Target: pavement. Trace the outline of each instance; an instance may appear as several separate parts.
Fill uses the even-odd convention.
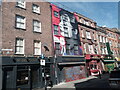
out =
[[[53,85],[52,89],[51,87],[47,87],[47,90],[56,90],[61,89],[59,90],[63,89],[61,90],[70,89],[75,90],[75,83],[79,83],[84,82],[89,80],[99,78],[95,76],[89,76],[89,77],[82,79],[69,82],[65,82],[55,85]],[[40,88],[42,89],[34,89],[37,90],[45,90],[45,88]]]

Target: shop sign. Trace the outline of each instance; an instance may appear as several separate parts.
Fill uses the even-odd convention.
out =
[[[21,58],[15,58],[14,60],[17,62],[28,62],[37,61],[37,59],[33,59]]]
[[[1,51],[13,51],[13,49],[1,49]]]
[[[45,66],[45,60],[41,59],[40,62],[41,65],[44,66]]]
[[[101,59],[97,56],[92,56],[94,57],[90,57],[93,59]]]
[[[15,61],[20,62],[26,62],[28,60],[26,59],[15,59]]]
[[[69,62],[67,61],[72,62],[77,62],[75,61],[79,62],[81,61],[81,62],[85,60],[78,58],[65,58],[63,61]]]

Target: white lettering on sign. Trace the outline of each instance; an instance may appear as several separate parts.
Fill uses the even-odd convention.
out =
[[[13,51],[13,49],[1,49],[1,51]]]

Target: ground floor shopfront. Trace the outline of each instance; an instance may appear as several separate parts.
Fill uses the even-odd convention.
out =
[[[106,56],[102,56],[104,57],[103,60],[105,71],[105,72],[109,72],[113,71],[115,67],[118,67],[118,63],[113,56],[108,55],[104,55]]]
[[[68,82],[81,79],[84,78],[86,78],[86,68],[85,64],[86,62],[84,58],[85,57],[77,56],[59,56],[58,58],[57,56],[56,65],[57,69],[56,67],[57,75],[57,83],[66,82]]]
[[[86,64],[88,75],[97,75],[102,74],[103,68],[101,60],[100,55],[86,54],[85,59],[86,57]]]
[[[45,75],[51,76],[47,78],[53,80],[54,80],[54,74],[51,72],[54,72],[53,65],[54,67],[53,63],[49,62],[48,58],[45,58],[46,62],[45,66],[41,66],[40,63],[41,58],[31,57],[2,57],[2,64],[3,62],[2,67],[2,89],[5,90],[15,89],[16,90],[26,90],[24,89],[30,90],[34,88],[41,88],[45,86],[45,84],[46,80]]]

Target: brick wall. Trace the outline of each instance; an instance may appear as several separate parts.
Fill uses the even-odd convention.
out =
[[[15,41],[16,37],[19,37],[24,39],[25,41],[25,55],[29,56],[33,55],[33,44],[34,40],[40,40],[42,44],[42,53],[46,55],[47,56],[51,56],[53,54],[52,47],[53,49],[52,40],[51,23],[51,15],[50,4],[47,2],[27,2],[26,5],[26,9],[23,9],[16,7],[16,3],[14,2],[4,2],[2,8],[2,16],[3,14],[2,21],[2,49],[14,49],[7,55],[14,55],[15,51]],[[26,29],[24,30],[16,29],[15,26],[15,15],[17,14],[23,16],[26,18]],[[37,33],[33,32],[33,19],[39,20],[40,21],[42,25],[42,30],[41,28],[42,33]],[[32,12],[32,5],[33,3],[39,5],[40,7],[40,14],[36,14]],[[43,45],[47,45],[50,51],[49,52],[44,50]],[[5,56],[5,54],[7,53],[3,52]]]

